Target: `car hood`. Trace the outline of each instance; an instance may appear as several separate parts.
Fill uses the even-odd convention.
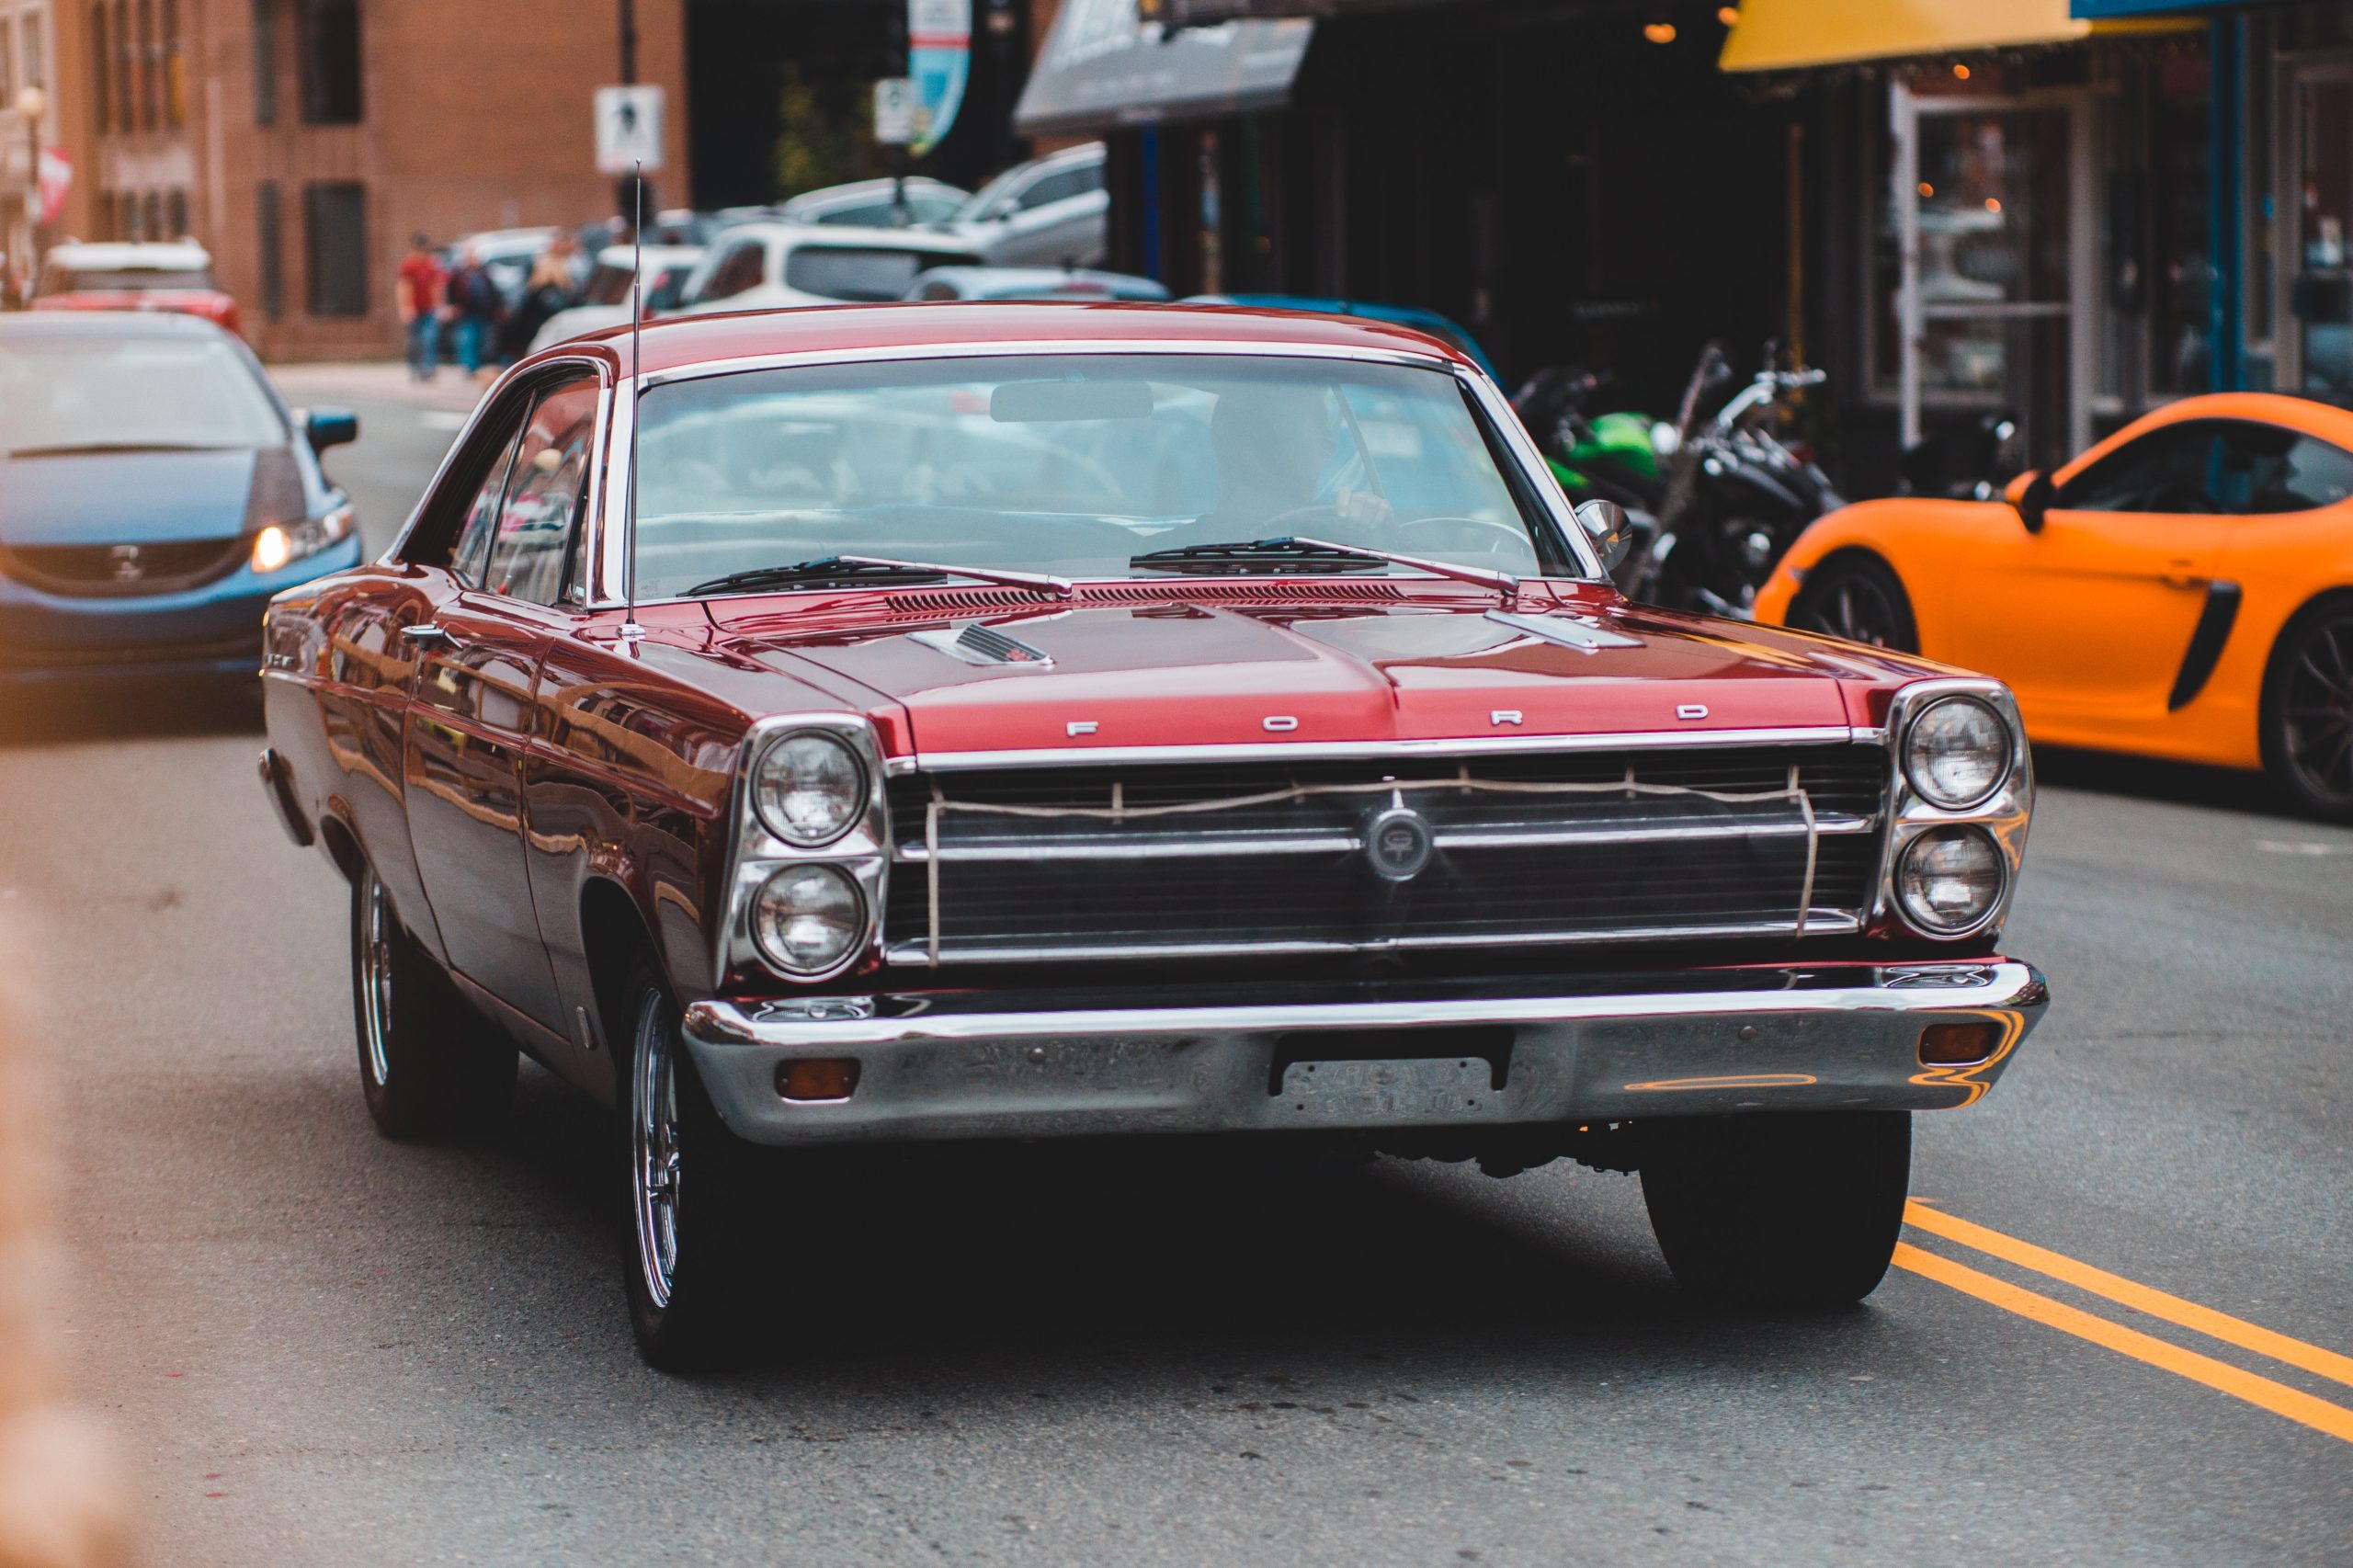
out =
[[[1849,725],[1864,709],[1848,692],[1923,674],[1914,662],[1796,633],[1645,609],[1597,594],[1502,610],[1491,595],[1402,592],[1393,601],[1242,605],[1135,584],[1083,589],[1067,607],[955,615],[957,601],[986,603],[988,596],[955,590],[892,596],[904,608],[892,624],[841,625],[842,610],[813,617],[766,598],[719,602],[710,606],[722,653],[805,678],[819,671],[873,694],[875,708],[902,710],[914,750],[925,755],[1057,748],[1380,742],[1574,733],[1695,733]]]
[[[303,515],[301,473],[285,450],[233,449],[70,454],[28,458],[0,458],[0,545],[34,546],[233,540],[256,515],[277,519]]]

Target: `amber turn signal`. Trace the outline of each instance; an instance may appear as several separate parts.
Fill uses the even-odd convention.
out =
[[[854,1092],[859,1079],[860,1064],[855,1058],[797,1059],[779,1063],[776,1074],[778,1093],[785,1099],[798,1101],[824,1101],[847,1099]]]
[[[1984,1062],[1992,1054],[1999,1040],[1999,1026],[1991,1022],[1932,1024],[1922,1029],[1917,1056],[1923,1065],[1966,1065]]]

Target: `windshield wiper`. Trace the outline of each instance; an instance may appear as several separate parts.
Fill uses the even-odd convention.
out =
[[[1131,568],[1178,572],[1212,572],[1224,568],[1275,570],[1283,564],[1312,564],[1334,571],[1365,570],[1386,562],[1483,586],[1499,594],[1507,605],[1517,602],[1521,590],[1520,579],[1510,574],[1303,537],[1286,536],[1260,540],[1195,545],[1140,554],[1130,559]]]
[[[6,454],[11,458],[36,458],[55,456],[230,450],[242,449],[210,443],[139,442],[91,442],[49,445],[9,449]]]
[[[790,564],[752,569],[721,576],[686,589],[682,597],[696,597],[726,591],[822,585],[858,585],[891,582],[918,584],[959,577],[1034,590],[1067,599],[1074,594],[1070,580],[1045,574],[912,562],[845,553]]]

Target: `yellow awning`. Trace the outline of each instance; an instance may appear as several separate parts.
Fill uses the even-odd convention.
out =
[[[2097,32],[2178,30],[2201,27],[2200,21],[2161,20],[2154,28],[2143,22],[2099,23],[2071,17],[2069,0],[1744,0],[1719,60],[1725,72],[1790,70],[1866,61],[1958,54],[1993,49],[2076,42]]]

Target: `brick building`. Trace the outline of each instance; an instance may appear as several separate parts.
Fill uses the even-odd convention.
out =
[[[293,358],[378,355],[397,348],[392,278],[408,235],[589,221],[613,210],[614,181],[593,167],[592,89],[620,79],[620,0],[0,0],[0,26],[14,20],[13,54],[23,55],[27,15],[48,63],[50,140],[71,157],[74,185],[63,217],[45,240],[194,236],[212,251],[220,281],[242,301],[248,336],[266,356]],[[686,193],[685,0],[635,0],[637,79],[668,87],[667,167],[654,180],[665,200]],[[9,220],[21,228],[21,176],[0,160],[0,192],[18,192]],[[28,139],[15,115],[0,115],[0,138]]]

